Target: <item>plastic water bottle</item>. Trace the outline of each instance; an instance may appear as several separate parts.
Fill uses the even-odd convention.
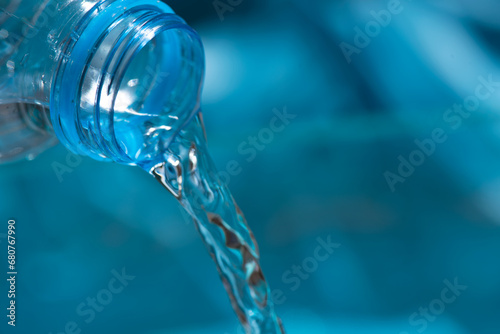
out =
[[[74,153],[101,160],[139,166],[154,176],[181,204],[192,217],[201,236],[217,266],[232,305],[247,333],[258,334],[285,333],[281,323],[275,312],[270,289],[261,269],[257,244],[241,212],[226,186],[219,178],[206,148],[200,111],[200,97],[204,73],[204,50],[198,35],[164,3],[151,0],[36,0],[0,0],[0,162],[32,157],[54,143],[56,138]]]
[[[33,157],[57,142],[56,138],[72,152],[99,160],[106,160],[132,165],[153,165],[163,149],[168,146],[175,134],[187,124],[199,110],[199,100],[204,74],[204,51],[199,35],[161,1],[147,0],[0,0],[0,163]]]

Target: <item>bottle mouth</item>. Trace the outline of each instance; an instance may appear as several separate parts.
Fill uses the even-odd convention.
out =
[[[133,5],[136,1],[105,1],[90,11],[75,31],[75,38],[71,38],[62,55],[52,91],[51,102],[51,117],[55,132],[62,143],[75,153],[89,156],[98,160],[108,160],[131,165],[154,163],[159,158],[178,132],[187,124],[198,111],[204,73],[204,51],[199,36],[166,6],[156,1],[141,1],[141,5]]]

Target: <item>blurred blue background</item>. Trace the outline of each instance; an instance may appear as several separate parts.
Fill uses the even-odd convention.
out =
[[[398,1],[257,0],[219,1],[229,7],[219,13],[212,1],[176,0],[166,1],[200,33],[206,47],[207,69],[203,106],[210,148],[219,169],[227,172],[229,162],[236,160],[241,168],[226,180],[260,243],[264,272],[275,293],[275,301],[288,333],[498,334],[500,330],[500,86],[494,82],[500,82],[500,3],[494,0]],[[18,273],[18,333],[72,333],[64,328],[74,321],[82,333],[195,334],[199,333],[242,334],[216,271],[193,226],[174,199],[140,169],[84,159],[78,164],[60,144],[29,162],[0,166],[0,210],[3,220],[14,217],[17,223]],[[87,323],[90,316],[79,316],[76,308],[99,295],[122,269],[135,278]],[[250,159],[237,148],[269,127],[276,112],[285,110],[295,117]],[[322,262],[314,258],[320,240],[341,245]],[[56,161],[72,170],[58,178],[53,166]],[[470,110],[447,111],[465,102]],[[0,247],[6,247],[5,233],[0,230]],[[0,285],[3,296],[7,289],[4,279]],[[416,142],[427,143],[427,154]],[[478,91],[486,98],[474,99]],[[7,307],[2,296],[2,311]]]

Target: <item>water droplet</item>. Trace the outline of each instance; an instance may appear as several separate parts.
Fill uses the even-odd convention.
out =
[[[0,32],[0,39],[3,39],[1,40],[8,38],[9,34],[9,32],[7,30],[3,29],[1,29]]]
[[[133,79],[129,81],[128,84],[129,87],[134,87],[138,85],[139,80],[137,79]]]
[[[8,61],[7,61],[6,65],[9,71],[10,72],[14,72],[15,68],[15,64],[14,61],[10,60]]]

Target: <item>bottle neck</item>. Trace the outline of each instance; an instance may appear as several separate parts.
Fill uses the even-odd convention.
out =
[[[153,162],[169,144],[178,131],[199,111],[199,102],[204,72],[204,58],[203,47],[197,34],[167,6],[157,1],[147,0],[127,0],[123,1],[102,1],[101,5],[93,7],[78,24],[72,36],[60,49],[61,53],[50,90],[50,115],[56,135],[65,146],[76,153],[89,156],[98,160],[109,160],[126,164],[141,164]]]

